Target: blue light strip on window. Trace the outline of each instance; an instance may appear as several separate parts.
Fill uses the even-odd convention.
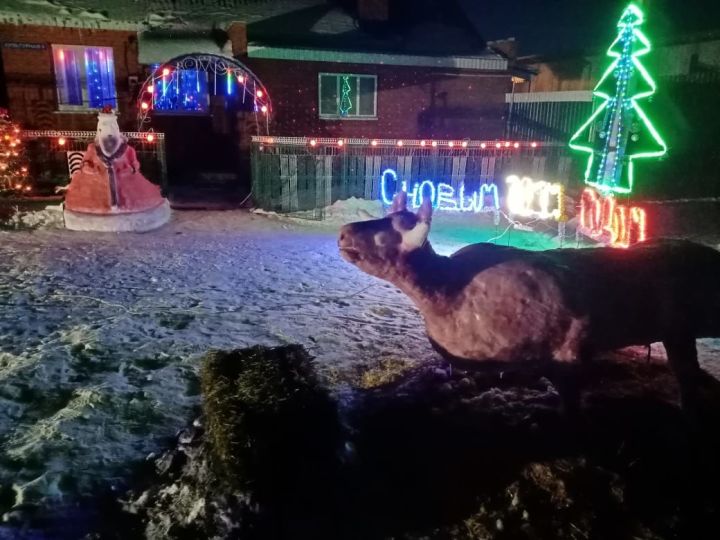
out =
[[[101,108],[106,105],[116,107],[114,76],[114,68],[112,56],[112,52],[97,48],[85,48],[85,68],[86,74],[89,106],[92,108]]]

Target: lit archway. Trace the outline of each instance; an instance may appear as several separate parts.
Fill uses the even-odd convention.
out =
[[[140,89],[137,106],[138,114],[138,131],[152,131],[151,121],[154,113],[203,114],[207,113],[210,106],[210,96],[221,96],[241,102],[253,112],[255,128],[258,135],[269,134],[269,126],[272,113],[272,103],[266,88],[254,73],[246,66],[233,58],[208,53],[193,53],[176,57],[164,63],[156,65]]]

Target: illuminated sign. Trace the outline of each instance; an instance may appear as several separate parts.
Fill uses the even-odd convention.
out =
[[[398,185],[397,173],[392,169],[387,169],[381,173],[380,182],[381,201],[386,205],[391,205],[394,193],[399,190],[407,192],[409,204],[414,208],[418,208],[426,197],[430,198],[433,207],[438,210],[465,212],[499,212],[499,196],[497,187],[495,183],[484,183],[476,190],[467,192],[464,183],[460,184],[457,193],[454,187],[446,183],[440,183],[436,184],[429,180],[414,183],[411,191],[408,191],[408,184],[405,180]]]
[[[564,220],[564,189],[562,185],[543,181],[536,181],[528,177],[521,178],[513,174],[506,179],[508,185],[507,198],[507,206],[510,214],[523,217],[546,219],[552,218],[558,221]]]
[[[610,245],[625,248],[635,243],[646,241],[646,213],[644,209],[635,206],[619,205],[613,195],[609,195],[604,198],[591,188],[586,188],[582,195],[580,213],[580,227],[583,233],[595,238],[606,236]]]

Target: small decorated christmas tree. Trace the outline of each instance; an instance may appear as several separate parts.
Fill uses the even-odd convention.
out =
[[[352,102],[350,98],[351,88],[348,76],[342,76],[342,83],[341,96],[340,107],[339,107],[341,116],[347,116],[352,108]]]
[[[630,193],[633,188],[633,161],[637,159],[659,157],[666,153],[667,146],[639,102],[647,101],[655,92],[657,86],[642,63],[643,56],[650,52],[651,44],[640,28],[644,21],[644,14],[636,5],[630,4],[623,12],[617,25],[618,34],[606,54],[613,59],[593,91],[596,102],[595,111],[572,137],[569,144],[572,148],[589,154],[584,181],[604,193]]]
[[[24,163],[24,154],[20,137],[20,130],[19,126],[10,120],[7,110],[0,108],[0,193],[17,193],[19,192],[26,193],[32,190],[27,180],[28,176],[28,170]]]

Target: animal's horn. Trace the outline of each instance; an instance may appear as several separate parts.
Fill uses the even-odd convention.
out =
[[[433,208],[431,199],[426,197],[423,200],[417,214],[418,221],[425,223],[430,224],[432,217]]]
[[[407,208],[407,194],[405,191],[401,191],[396,193],[393,199],[392,204],[390,209],[390,213],[405,211]]]

